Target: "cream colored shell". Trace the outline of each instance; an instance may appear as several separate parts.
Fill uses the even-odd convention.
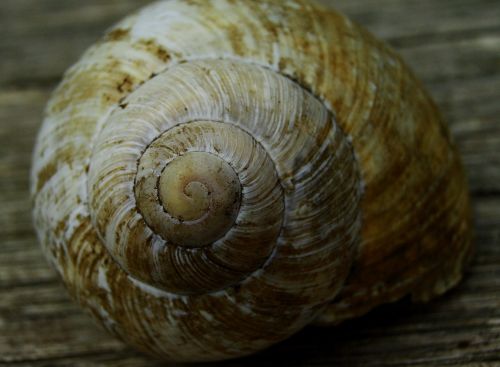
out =
[[[376,306],[410,294],[417,300],[427,300],[455,285],[471,252],[469,208],[467,189],[459,159],[436,107],[397,55],[341,15],[304,0],[193,0],[154,3],[114,26],[100,42],[91,47],[67,73],[49,103],[35,149],[32,176],[35,226],[46,255],[61,275],[72,296],[110,331],[139,349],[170,360],[217,360],[250,354],[284,339],[309,323],[333,324],[364,313]]]

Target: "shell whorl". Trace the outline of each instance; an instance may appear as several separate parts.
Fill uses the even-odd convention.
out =
[[[334,270],[341,254],[354,246],[359,228],[357,203],[359,203],[358,174],[350,145],[336,125],[332,114],[311,94],[289,79],[263,67],[241,62],[218,60],[199,60],[174,66],[150,80],[128,96],[106,121],[94,145],[88,180],[89,202],[93,223],[110,254],[129,275],[147,284],[178,294],[200,294],[221,290],[238,284],[265,266],[280,268],[290,260],[274,256],[277,246],[293,249],[289,255],[300,256],[304,279],[312,272],[312,280],[317,272],[331,275],[308,289],[293,285],[293,291],[284,288],[283,292],[315,293],[319,304],[331,296],[332,278],[342,279]],[[350,240],[332,235],[339,227],[348,228]],[[314,239],[307,235],[313,225],[317,234]]]

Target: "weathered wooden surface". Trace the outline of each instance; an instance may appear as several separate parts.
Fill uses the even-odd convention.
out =
[[[273,365],[313,366],[500,365],[500,0],[322,0],[332,4],[394,46],[404,57],[427,86],[446,116],[463,157],[468,174],[473,198],[476,229],[477,255],[465,281],[449,294],[427,305],[412,305],[407,300],[380,308],[362,318],[333,329],[307,328],[296,336],[256,356],[222,364],[228,366]],[[139,0],[89,1],[65,0],[3,0],[0,12],[0,365],[33,366],[158,366],[162,364],[131,350],[102,331],[70,301],[60,282],[41,254],[31,224],[28,182],[32,147],[45,103],[62,73],[107,27],[127,13],[148,2]]]

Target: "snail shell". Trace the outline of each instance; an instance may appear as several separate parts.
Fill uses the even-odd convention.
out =
[[[175,0],[155,3],[126,18],[107,32],[67,73],[50,100],[35,149],[32,176],[35,226],[45,253],[60,274],[73,297],[111,332],[139,349],[170,360],[217,360],[250,354],[284,339],[309,323],[332,324],[363,314],[376,306],[411,294],[415,300],[428,300],[456,284],[471,253],[471,230],[467,189],[459,158],[435,105],[395,53],[345,17],[308,1]]]

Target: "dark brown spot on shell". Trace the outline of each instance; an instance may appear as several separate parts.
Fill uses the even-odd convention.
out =
[[[118,84],[117,89],[120,93],[128,92],[128,93],[132,91],[133,86],[133,82],[129,76],[125,76],[125,78]]]
[[[131,30],[127,29],[118,28],[111,31],[105,35],[104,40],[107,41],[120,41],[128,38],[129,36],[130,31]]]
[[[48,164],[40,170],[38,174],[37,187],[36,191],[39,192],[41,189],[45,184],[47,182],[52,178],[57,171],[57,165],[55,162],[51,162]]]
[[[284,70],[289,65],[293,65],[293,61],[286,57],[281,57],[278,64],[279,70]]]
[[[234,51],[237,55],[243,56],[245,53],[244,32],[237,26],[235,25],[229,25],[227,28],[227,33],[226,33],[229,38],[229,40]]]
[[[69,217],[69,215],[68,215],[63,218],[63,219],[59,221],[54,229],[54,233],[57,238],[62,238],[66,229],[67,224]]]
[[[171,57],[170,53],[163,47],[159,45],[152,39],[143,39],[145,40],[140,40],[138,43],[139,48],[142,48],[155,55],[157,58],[166,63],[170,61]]]

